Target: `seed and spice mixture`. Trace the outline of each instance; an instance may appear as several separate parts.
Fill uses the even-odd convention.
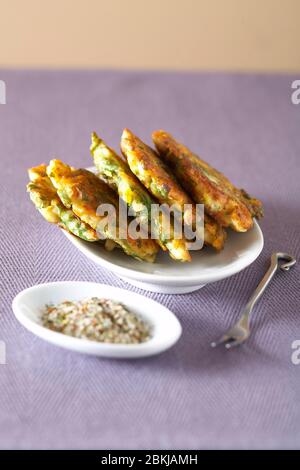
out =
[[[94,297],[78,301],[65,301],[57,305],[48,305],[42,315],[42,322],[44,326],[54,331],[62,333],[71,336],[100,342],[129,344],[140,343],[144,342],[150,339],[151,328],[149,324],[145,322],[137,315],[127,310],[125,306],[117,302],[107,299]]]

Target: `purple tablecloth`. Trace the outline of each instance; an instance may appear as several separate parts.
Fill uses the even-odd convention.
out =
[[[291,364],[292,342],[300,338],[299,283],[299,267],[277,275],[254,312],[253,333],[247,345],[230,352],[210,349],[209,343],[233,323],[266,269],[272,251],[285,251],[299,257],[300,208],[300,107],[291,103],[291,82],[300,77],[246,75],[165,73],[1,71],[0,78],[7,83],[7,105],[0,105],[1,235],[0,339],[7,344],[6,365],[0,365],[0,447],[21,449],[40,448],[293,448],[300,448],[300,366]],[[90,131],[95,130],[117,149],[123,127],[128,127],[148,142],[152,130],[164,127],[229,176],[233,181],[264,201],[266,215],[261,224],[265,238],[265,247],[259,259],[243,272],[221,282],[209,285],[194,294],[175,296],[143,293],[169,307],[183,323],[183,336],[174,348],[159,356],[139,361],[103,360],[66,351],[50,345],[27,332],[14,318],[11,308],[12,299],[20,290],[38,283],[59,280],[86,280],[103,282],[137,291],[81,255],[56,227],[46,223],[33,207],[25,190],[28,167],[47,161],[54,155],[73,165],[87,166],[91,164],[89,149]]]

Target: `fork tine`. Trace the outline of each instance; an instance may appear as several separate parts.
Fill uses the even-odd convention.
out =
[[[224,335],[220,337],[217,341],[211,342],[211,344],[210,344],[212,348],[214,348],[223,343],[224,343],[230,339],[231,338],[227,335]]]
[[[232,338],[231,341],[230,341],[225,344],[225,348],[228,350],[239,345],[244,342],[244,340],[240,340],[239,338],[239,340]]]

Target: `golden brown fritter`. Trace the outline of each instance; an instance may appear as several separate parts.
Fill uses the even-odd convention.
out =
[[[81,169],[76,170],[58,160],[52,160],[47,168],[47,173],[56,189],[61,200],[66,207],[71,209],[81,220],[90,225],[93,229],[97,231],[101,225],[103,230],[102,236],[114,241],[123,248],[127,254],[141,260],[153,262],[159,248],[153,240],[140,238],[134,241],[126,232],[124,238],[120,231],[118,198],[105,182],[101,181],[97,176],[87,170]],[[116,217],[116,234],[111,228],[110,224],[102,224],[108,217],[99,214],[98,209],[102,204],[109,204],[115,209]]]
[[[157,150],[166,163],[168,163],[183,186],[193,198],[196,203],[203,203],[207,212],[225,227],[230,227],[235,230],[241,232],[249,230],[253,224],[252,216],[260,217],[262,214],[262,205],[259,200],[249,197],[246,192],[237,188],[221,173],[213,168],[194,154],[186,147],[182,144],[178,142],[169,134],[162,130],[153,132],[152,137]]]
[[[224,248],[225,242],[227,238],[227,234],[223,227],[207,214],[205,212],[204,217],[204,240],[206,244],[211,246],[218,251],[220,251]]]
[[[41,164],[41,165],[28,169],[28,173],[30,181],[35,181],[40,177],[47,177],[46,168],[47,170],[47,165],[45,164]]]
[[[168,170],[168,169],[158,156],[154,150],[144,143],[128,129],[124,129],[121,139],[121,149],[132,171],[157,200],[162,204],[165,203],[176,208],[180,213],[184,213],[184,204],[192,204],[191,200],[184,190],[180,186],[172,174]]]
[[[192,205],[192,211],[189,218],[185,219],[188,224],[195,227],[195,206],[192,200],[182,188],[168,167],[164,164],[155,151],[144,143],[128,129],[124,129],[121,140],[121,149],[132,171],[145,186],[158,200],[162,204],[167,204],[174,207],[183,215],[186,203]],[[204,241],[218,250],[222,249],[224,245],[226,237],[225,231],[219,224],[205,213],[204,226]]]
[[[40,165],[40,166],[32,168],[28,170],[29,177],[31,181],[27,186],[27,189],[30,194],[30,197],[35,206],[47,221],[58,225],[62,228],[76,236],[87,241],[97,241],[98,239],[96,231],[79,219],[72,211],[64,206],[59,197],[56,190],[46,172],[46,165]]]
[[[45,173],[42,177],[41,175],[41,167],[32,168],[28,170],[29,177],[31,181],[27,184],[27,191],[29,192],[31,200],[39,211],[48,222],[58,224],[61,220],[56,208],[61,202],[54,187],[49,179]],[[46,165],[44,168],[46,169]]]
[[[153,199],[149,193],[132,172],[129,167],[126,160],[122,158],[101,139],[98,136],[94,131],[92,134],[92,141],[90,149],[92,154],[97,171],[98,176],[110,186],[114,191],[118,192],[119,197],[123,200],[144,223],[148,223],[148,217],[151,212],[151,206],[153,202]]]

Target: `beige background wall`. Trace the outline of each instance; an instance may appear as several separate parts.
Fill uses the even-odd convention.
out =
[[[0,0],[0,66],[19,67],[93,67],[203,69],[300,71],[300,0],[27,0]]]

